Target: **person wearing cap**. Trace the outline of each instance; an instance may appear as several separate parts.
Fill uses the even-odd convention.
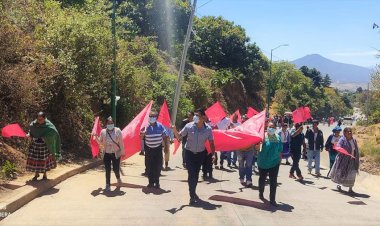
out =
[[[308,166],[308,171],[310,175],[312,170],[312,166],[313,158],[315,161],[315,172],[316,176],[320,176],[320,152],[322,152],[324,147],[324,140],[322,131],[318,128],[319,123],[316,119],[313,122],[312,128],[308,129],[305,135],[305,137],[308,142],[307,154]]]
[[[177,129],[173,126],[173,131],[177,139],[182,139],[182,137],[187,136],[187,142],[185,146],[185,154],[186,164],[188,172],[188,182],[190,198],[190,205],[193,205],[199,201],[199,197],[196,193],[196,189],[201,165],[205,156],[205,152],[206,148],[205,145],[206,141],[209,141],[211,154],[215,154],[214,137],[213,139],[212,128],[206,124],[207,117],[204,109],[201,108],[196,110],[194,115],[193,122],[189,123],[178,133]]]
[[[325,144],[325,150],[329,152],[330,168],[331,169],[335,161],[336,157],[338,153],[333,147],[336,145],[341,137],[340,133],[342,130],[340,126],[336,126],[332,131],[333,133],[328,138]]]
[[[120,163],[121,157],[125,155],[124,142],[123,144],[122,133],[119,127],[115,127],[112,117],[108,117],[106,120],[106,128],[101,130],[100,136],[96,138],[104,152],[103,160],[105,167],[106,182],[105,191],[110,191],[111,164],[115,175],[117,179],[117,186],[120,186],[122,182],[120,175]]]
[[[152,110],[149,115],[149,122],[148,126],[143,128],[140,132],[140,138],[144,138],[145,142],[144,148],[145,146],[146,169],[149,181],[147,187],[152,188],[153,187],[159,189],[160,185],[159,179],[161,172],[162,168],[163,156],[163,147],[164,145],[165,152],[169,152],[169,136],[167,131],[161,123],[157,122],[158,114],[156,111]]]
[[[37,119],[32,122],[29,127],[29,131],[28,135],[32,141],[29,146],[27,159],[26,164],[26,170],[35,173],[35,175],[31,181],[35,181],[39,178],[39,173],[43,173],[43,180],[47,180],[47,171],[56,168],[57,164],[57,160],[61,159],[61,146],[60,137],[58,132],[56,128],[46,117],[45,113],[39,112],[37,115]]]
[[[295,171],[299,180],[303,180],[303,177],[301,171],[299,167],[299,162],[301,158],[302,152],[301,154],[302,148],[302,147],[306,148],[305,140],[304,137],[303,128],[302,124],[298,123],[296,123],[294,128],[290,133],[291,137],[290,144],[290,152],[292,157],[293,163],[291,169],[290,168],[289,178],[295,179],[294,173]]]
[[[332,167],[330,176],[332,181],[338,184],[337,187],[338,190],[341,191],[341,185],[349,188],[347,192],[354,193],[353,189],[352,189],[355,183],[356,175],[359,171],[359,163],[360,163],[359,159],[360,155],[359,150],[356,139],[353,136],[352,132],[352,128],[346,127],[343,131],[343,136],[338,140],[337,147],[342,148],[348,152],[351,156],[345,154],[339,153],[338,154],[334,163],[333,167]]]

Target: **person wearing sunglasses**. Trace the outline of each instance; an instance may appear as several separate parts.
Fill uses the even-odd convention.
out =
[[[341,186],[348,187],[348,191],[351,193],[354,193],[353,188],[355,182],[356,176],[359,171],[359,150],[356,139],[353,136],[351,127],[346,127],[343,131],[343,135],[338,142],[337,147],[340,147],[346,150],[350,155],[339,153],[338,154],[332,167],[330,175],[332,181],[338,184],[337,187],[338,190],[341,191]]]

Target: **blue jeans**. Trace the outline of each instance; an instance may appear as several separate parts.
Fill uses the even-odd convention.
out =
[[[310,173],[312,169],[312,164],[314,158],[315,161],[315,172],[316,174],[320,173],[320,150],[307,150],[308,165],[308,169]]]
[[[239,179],[243,179],[243,181],[246,177],[246,181],[248,181],[252,182],[252,169],[253,155],[253,151],[236,151],[238,156],[239,170]]]

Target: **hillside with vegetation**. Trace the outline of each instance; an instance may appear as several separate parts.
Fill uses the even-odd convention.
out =
[[[44,111],[60,132],[64,154],[73,153],[77,156],[90,157],[90,152],[88,142],[93,121],[95,116],[106,117],[110,115],[112,48],[111,15],[112,0],[1,0],[0,8],[0,128],[10,123],[17,122],[26,130],[38,111]],[[165,98],[171,110],[177,78],[177,70],[184,39],[190,15],[190,1],[176,0],[118,0],[116,8],[117,74],[117,95],[121,97],[117,104],[117,126],[124,128],[139,111],[151,100],[155,101],[155,108],[159,109]],[[185,77],[180,98],[177,123],[181,121],[188,111],[200,107],[207,107],[219,100],[228,112],[233,112],[239,108],[243,114],[249,105],[259,110],[264,110],[269,68],[269,62],[255,42],[249,38],[242,27],[221,17],[204,16],[195,18],[185,73]],[[310,105],[317,116],[332,114],[339,115],[347,111],[347,104],[339,93],[329,88],[328,79],[320,81],[320,73],[303,71],[286,62],[277,62],[272,64],[274,79],[271,100],[273,101],[272,112],[281,114],[286,111],[291,111],[301,105]],[[5,142],[25,154],[27,142],[0,138],[0,150],[5,151]],[[0,156],[2,167],[7,159],[13,161],[8,155],[4,154]],[[334,109],[339,105],[339,110]]]

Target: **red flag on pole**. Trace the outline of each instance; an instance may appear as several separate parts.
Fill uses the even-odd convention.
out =
[[[219,122],[224,118],[226,117],[226,113],[225,113],[223,108],[219,102],[217,102],[214,104],[205,111],[206,114],[210,121],[215,125]]]
[[[262,141],[264,137],[265,119],[266,117],[265,110],[260,113],[252,117],[245,122],[241,125],[235,128],[224,131],[222,130],[213,130],[214,142],[216,151],[225,151],[245,149],[246,148]],[[210,151],[208,142],[206,145],[207,150]]]
[[[348,152],[348,151],[343,148],[338,146],[334,144],[333,149],[345,155],[349,156],[353,158],[356,158],[354,156],[349,153]]]
[[[99,153],[99,145],[97,141],[96,140],[94,135],[99,136],[102,130],[100,121],[99,117],[96,117],[94,123],[93,128],[91,134],[90,141],[90,145],[92,153],[93,158],[95,158]]]
[[[292,112],[293,122],[296,123],[301,123],[306,121],[311,118],[312,118],[311,114],[310,109],[309,107],[305,107],[303,106],[296,109],[296,110]]]
[[[5,126],[2,130],[2,137],[4,137],[8,138],[12,137],[12,136],[25,138],[26,136],[26,134],[20,126],[20,125],[16,123],[17,124],[12,124]]]
[[[125,150],[125,155],[122,160],[129,158],[130,157],[141,150],[141,144],[140,133],[141,129],[145,127],[148,123],[149,113],[150,113],[153,102],[154,101],[150,101],[150,103],[131,121],[122,131],[123,139]]]
[[[248,107],[248,109],[247,114],[246,114],[248,118],[252,118],[251,117],[258,114],[259,112],[252,108],[253,107]]]
[[[237,120],[240,124],[242,120],[241,115],[239,109],[237,110],[232,114],[230,118],[231,120],[231,122],[236,114],[238,118],[238,120]]]
[[[168,128],[170,128],[170,116],[166,101],[165,99],[164,102],[160,110],[160,111],[157,121],[161,123],[163,125]]]

